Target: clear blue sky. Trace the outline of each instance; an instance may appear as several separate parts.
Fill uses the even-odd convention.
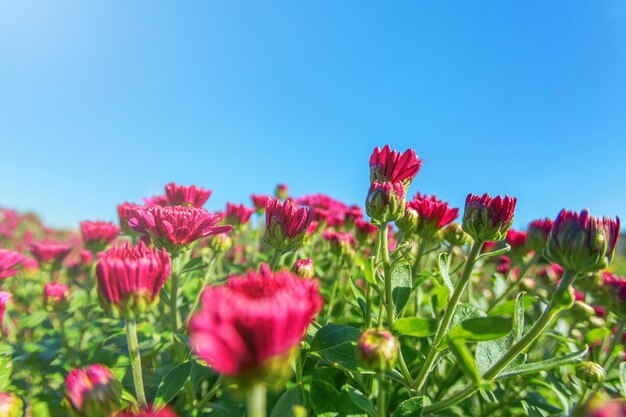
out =
[[[51,225],[74,226],[82,219],[115,219],[115,205],[160,192],[167,181],[206,186],[215,190],[207,208],[220,210],[227,200],[247,203],[249,193],[271,192],[277,182],[287,182],[294,195],[323,191],[351,203],[363,203],[368,187],[368,158],[374,146],[389,143],[397,149],[415,148],[425,162],[410,190],[437,194],[459,206],[468,192],[508,193],[518,197],[517,225],[521,227],[534,218],[555,215],[563,206],[572,209],[590,208],[594,214],[626,215],[626,1],[405,1],[383,2],[341,1],[231,1],[165,2],[143,1],[69,1],[43,2],[23,0],[1,4],[0,22],[0,205],[37,211]]]

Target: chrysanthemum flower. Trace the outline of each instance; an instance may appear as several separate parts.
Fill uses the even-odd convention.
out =
[[[224,220],[226,224],[229,224],[235,226],[240,226],[248,223],[251,216],[255,210],[247,207],[242,204],[237,205],[231,203],[227,203]]]
[[[531,221],[529,225],[527,231],[527,235],[526,244],[529,250],[531,250],[539,254],[541,254],[546,245],[547,240],[553,224],[552,220],[548,218]]]
[[[265,212],[265,210],[267,203],[271,198],[270,196],[266,195],[259,195],[252,194],[251,199],[257,213],[261,213]]]
[[[314,261],[309,258],[300,259],[296,260],[292,268],[292,272],[299,276],[303,278],[313,278],[315,275]]]
[[[55,282],[51,282],[44,285],[44,304],[47,306],[52,308],[61,307],[67,304],[70,296],[70,291],[68,286],[64,284]]]
[[[202,208],[211,195],[213,191],[199,187],[194,186],[196,185],[186,186],[178,185],[172,182],[167,184],[165,188],[168,204],[174,206],[182,206]]]
[[[315,280],[303,279],[287,271],[272,273],[265,264],[259,273],[251,271],[245,276],[231,276],[226,284],[213,287],[207,287],[202,295],[202,308],[192,316],[189,325],[190,341],[192,350],[195,354],[218,372],[230,376],[238,376],[245,380],[253,380],[264,379],[278,369],[278,374],[282,375],[288,365],[288,357],[302,339],[307,328],[322,306],[323,300],[319,292],[319,283]]]
[[[313,219],[313,214],[312,210],[306,207],[298,207],[290,201],[282,201],[275,199],[271,199],[267,201],[266,210],[266,226],[264,240],[275,249],[282,252],[290,251],[301,246],[305,234]]]
[[[25,256],[15,251],[4,249],[0,249],[0,280],[16,275],[19,271],[18,267],[26,258]]]
[[[505,241],[511,248],[511,255],[516,259],[526,254],[527,252],[527,248],[526,244],[527,240],[527,233],[522,231],[518,231],[511,228],[507,233]]]
[[[52,263],[58,265],[65,259],[72,249],[71,245],[67,244],[50,242],[51,243],[33,243],[31,246],[31,251],[33,255],[40,264]]]
[[[130,315],[141,312],[148,306],[155,302],[170,273],[170,259],[165,249],[150,249],[141,242],[135,247],[127,243],[122,246],[112,248],[105,252],[100,254],[96,268],[97,282],[101,302],[108,311],[119,311],[125,315]]]
[[[407,149],[403,154],[391,150],[388,144],[382,150],[376,146],[369,160],[370,173],[370,182],[376,181],[380,183],[387,182],[402,182],[406,191],[423,164],[413,149]]]
[[[332,253],[338,256],[346,254],[350,252],[350,250],[356,243],[354,236],[348,232],[338,232],[334,230],[325,230],[322,235],[323,239],[329,242]]]
[[[458,217],[458,208],[450,208],[448,203],[440,200],[434,195],[430,196],[422,194],[418,192],[411,201],[407,202],[407,211],[409,208],[417,211],[417,220],[414,231],[417,235],[426,238],[431,238],[440,230]]]
[[[287,199],[288,195],[288,187],[285,183],[281,183],[276,186],[275,193],[275,197],[281,200],[283,200]]]
[[[65,385],[65,396],[68,406],[81,417],[109,417],[111,414],[119,409],[122,386],[108,367],[98,364],[94,364],[86,367],[72,370],[66,378]]]
[[[512,224],[517,198],[508,196],[492,198],[489,194],[485,193],[484,195],[480,196],[469,194],[466,199],[465,209],[463,221],[463,230],[471,236],[475,241],[482,242],[494,242],[503,240]]]
[[[393,222],[401,218],[404,214],[406,203],[405,189],[401,181],[389,182],[379,182],[374,180],[371,184],[366,200],[365,205],[367,214],[371,217],[373,221],[380,224]]]
[[[120,232],[120,228],[112,223],[100,221],[84,221],[80,223],[80,228],[83,241],[86,247],[95,252],[102,250],[119,236]]]

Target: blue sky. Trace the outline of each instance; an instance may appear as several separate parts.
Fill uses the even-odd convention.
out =
[[[221,209],[226,201],[247,202],[249,193],[271,192],[278,181],[288,183],[294,195],[323,191],[351,203],[363,203],[368,187],[368,158],[374,146],[389,143],[397,149],[415,148],[425,163],[410,190],[434,193],[459,207],[468,193],[506,193],[519,197],[516,225],[520,228],[533,218],[556,215],[561,208],[578,209],[589,207],[594,214],[626,215],[626,1],[442,1],[420,2],[300,1],[96,2],[73,1],[39,2],[25,0],[2,4],[0,27],[0,205],[37,211],[50,225],[74,226],[82,219],[115,219],[115,205],[160,192],[165,182],[194,183],[215,190],[207,208]]]

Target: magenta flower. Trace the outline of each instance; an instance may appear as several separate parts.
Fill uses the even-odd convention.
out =
[[[370,173],[370,182],[378,181],[379,183],[388,182],[402,182],[406,190],[420,169],[422,164],[414,150],[410,149],[401,154],[391,150],[388,144],[382,150],[376,146],[369,160]]]
[[[551,219],[547,218],[545,219],[535,220],[530,223],[528,227],[527,234],[526,244],[529,249],[537,253],[541,254],[546,245],[553,223]]]
[[[83,241],[86,247],[91,248],[95,251],[103,250],[108,245],[114,241],[120,235],[120,228],[112,223],[100,221],[84,221],[80,223],[80,228]]]
[[[252,194],[251,199],[257,213],[261,213],[265,212],[265,210],[267,203],[271,198],[270,196],[266,195],[259,195]]]
[[[2,333],[3,327],[2,328],[3,319],[7,304],[12,297],[12,294],[4,291],[0,291],[0,333]]]
[[[620,231],[620,220],[617,216],[615,220],[608,217],[601,218],[590,215],[589,210],[584,210],[578,213],[572,211],[562,210],[553,224],[544,252],[544,256],[553,262],[557,263],[566,269],[581,273],[587,273],[599,271],[607,267],[613,258]]]
[[[157,411],[151,407],[145,410],[135,411],[129,409],[129,410],[122,411],[115,415],[115,417],[178,417],[176,413],[169,407],[165,406]]]
[[[246,224],[255,210],[248,208],[242,204],[238,205],[230,203],[227,203],[225,214],[225,223],[232,225],[236,227]]]
[[[24,414],[24,409],[23,411],[24,404],[22,400],[16,395],[6,392],[0,392],[0,417],[22,417]]]
[[[301,246],[304,237],[313,219],[313,213],[311,209],[304,207],[298,207],[290,201],[281,201],[276,199],[272,199],[267,202],[266,211],[266,227],[264,239],[268,244],[278,251],[287,252]]]
[[[500,196],[493,198],[486,192],[484,195],[480,196],[469,194],[466,199],[465,210],[463,221],[463,230],[471,236],[475,241],[482,242],[493,242],[503,240],[512,224],[517,198],[506,196],[504,198]]]
[[[315,271],[314,264],[313,260],[309,258],[301,259],[296,260],[292,268],[292,272],[299,276],[303,278],[313,278],[315,275]]]
[[[44,304],[49,307],[64,306],[69,300],[70,296],[70,292],[69,287],[61,283],[52,282],[44,284]]]
[[[626,316],[626,277],[620,276],[606,272],[602,273],[602,282],[604,288],[610,297],[613,305],[617,311],[614,311],[622,317]]]
[[[172,182],[165,187],[168,204],[174,206],[182,206],[202,208],[211,195],[213,191],[199,187],[194,186],[196,185],[186,186],[178,185]]]
[[[525,250],[527,238],[527,232],[518,231],[511,228],[507,233],[505,241],[511,246],[512,252],[524,252]]]
[[[365,205],[367,214],[371,217],[374,222],[379,224],[388,223],[398,220],[403,217],[406,206],[406,200],[405,189],[401,181],[391,182],[379,182],[374,180],[371,184],[366,200]]]
[[[372,242],[375,240],[377,233],[377,227],[371,223],[365,220],[357,219],[355,222],[355,233],[357,241],[361,244],[365,244],[368,242]]]
[[[122,246],[112,248],[105,252],[100,254],[96,267],[97,283],[101,302],[107,310],[115,312],[119,311],[125,315],[141,312],[148,306],[155,302],[170,273],[170,259],[165,249],[151,249],[141,242],[135,247],[127,243]]]
[[[279,199],[283,200],[287,199],[288,195],[288,186],[285,184],[281,183],[276,186],[275,193],[275,197]]]
[[[313,194],[309,195],[303,196],[296,200],[297,205],[306,206],[312,209],[314,216],[314,220],[325,223],[326,225],[338,227],[343,224],[345,214],[348,208],[345,204],[329,196],[322,194]]]
[[[159,196],[154,196],[147,198],[142,198],[143,201],[146,206],[160,206],[164,207],[169,205],[169,201],[167,196],[163,195],[157,195]]]
[[[69,244],[51,242],[49,243],[33,243],[31,246],[31,251],[33,255],[40,264],[45,263],[52,263],[60,265],[70,252],[72,248]]]
[[[189,324],[190,344],[193,352],[218,372],[227,375],[253,379],[263,376],[267,369],[265,365],[271,360],[275,367],[277,359],[288,366],[288,356],[298,345],[314,317],[321,309],[323,300],[319,292],[319,285],[316,280],[302,279],[287,271],[272,273],[265,264],[259,273],[251,271],[245,276],[231,276],[226,284],[205,288],[202,298],[202,308],[192,316]]]
[[[109,368],[103,365],[98,364],[94,364],[83,368],[74,369],[67,375],[65,383],[65,397],[70,407],[81,417],[107,417],[119,409],[122,387]]]
[[[0,249],[0,280],[16,275],[19,271],[18,267],[26,258],[25,256],[17,252],[10,250],[4,249]]]
[[[233,227],[229,225],[217,226],[220,217],[203,209],[191,207],[175,206],[169,207],[151,206],[149,207],[135,208],[129,226],[134,230],[149,235],[154,243],[161,247],[166,247],[170,250],[176,251],[202,238],[230,231]]]
[[[407,203],[407,209],[414,209],[417,213],[417,220],[414,231],[417,235],[428,239],[434,236],[440,230],[458,217],[458,208],[450,208],[448,203],[440,200],[434,195],[430,196],[422,194],[418,192],[411,201]]]
[[[351,233],[347,232],[339,232],[332,230],[325,230],[322,235],[323,239],[329,242],[331,250],[331,252],[337,255],[341,255],[349,253],[351,248],[356,244],[355,239]]]

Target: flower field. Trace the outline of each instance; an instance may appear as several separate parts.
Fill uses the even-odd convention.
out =
[[[272,195],[251,195],[250,205],[230,204],[219,214],[203,209],[213,191],[194,185],[166,184],[163,195],[147,198],[141,204],[120,203],[118,223],[86,220],[70,231],[49,229],[34,215],[3,209],[0,213],[0,417],[150,417],[273,417],[566,416],[626,416],[626,366],[624,349],[626,281],[613,266],[620,230],[620,219],[567,209],[513,230],[516,197],[469,194],[462,208],[416,191],[422,161],[413,149],[400,153],[387,146],[374,150],[369,161],[370,189],[363,191],[364,207],[349,205],[323,194],[292,196],[286,185],[278,185]]]

